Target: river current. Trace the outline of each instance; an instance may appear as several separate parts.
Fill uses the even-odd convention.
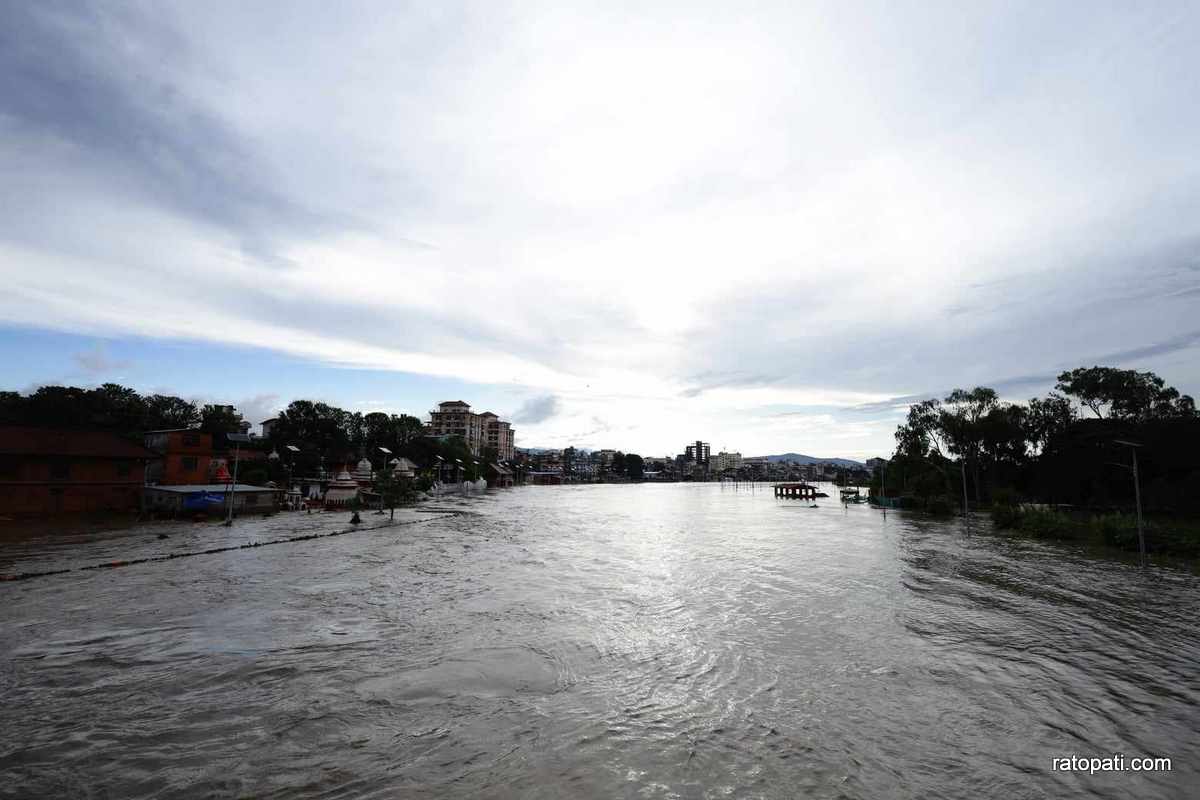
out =
[[[0,584],[0,797],[34,797],[957,798],[1200,797],[1200,577],[1181,568],[1148,568],[1075,548],[992,535],[985,522],[944,521],[822,500],[819,507],[713,483],[524,487],[436,505],[455,514],[410,515],[421,522],[305,541]],[[0,550],[0,573],[129,557],[163,548],[269,538],[278,530],[332,529],[349,515],[289,515],[220,526],[176,524],[59,540],[35,538]],[[1086,774],[1051,770],[1053,757],[1114,755],[1171,757],[1171,771]]]

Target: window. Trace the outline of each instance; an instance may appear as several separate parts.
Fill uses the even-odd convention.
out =
[[[18,480],[20,472],[20,461],[15,457],[5,456],[0,458],[0,480]]]
[[[119,477],[128,477],[131,475],[132,467],[131,462],[122,460],[116,463],[116,475]]]
[[[199,446],[200,442],[199,434],[189,433],[183,435],[183,445],[187,447],[194,447]]]
[[[186,472],[195,472],[198,467],[198,462],[196,457],[183,457],[181,460],[181,469]]]
[[[50,480],[67,480],[70,476],[70,463],[63,459],[56,459],[50,462]]]

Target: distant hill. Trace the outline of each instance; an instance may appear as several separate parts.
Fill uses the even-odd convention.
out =
[[[784,453],[786,454],[771,455],[765,456],[769,462],[791,462],[803,465],[812,464],[828,464],[850,468],[856,467],[860,468],[865,466],[862,462],[840,458],[821,458],[795,453]]]

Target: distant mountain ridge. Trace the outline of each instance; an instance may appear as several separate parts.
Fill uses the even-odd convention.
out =
[[[856,467],[861,468],[865,466],[862,462],[841,458],[819,458],[797,453],[786,453],[766,456],[768,462],[792,462],[803,465],[814,464],[829,464],[841,467],[852,468]]]

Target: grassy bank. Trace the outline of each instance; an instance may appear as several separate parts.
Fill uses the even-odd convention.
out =
[[[1086,514],[1002,504],[992,509],[992,519],[997,529],[1009,530],[1038,539],[1077,541],[1106,546],[1132,552],[1138,552],[1137,518],[1133,515],[1117,513],[1099,514]],[[1148,517],[1143,520],[1148,553],[1191,559],[1200,558],[1200,520],[1164,517]]]

